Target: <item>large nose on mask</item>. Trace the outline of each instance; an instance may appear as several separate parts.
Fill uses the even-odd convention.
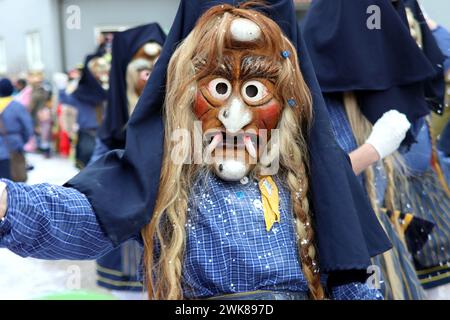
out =
[[[252,121],[252,114],[249,109],[241,100],[237,98],[233,98],[229,104],[221,109],[218,117],[219,119],[225,127],[228,132],[232,133],[236,133],[239,131]]]

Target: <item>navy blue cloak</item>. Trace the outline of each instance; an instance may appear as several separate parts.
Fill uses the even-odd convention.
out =
[[[139,26],[122,32],[116,33],[113,40],[112,51],[112,58],[110,76],[110,90],[109,90],[107,107],[104,119],[98,135],[102,142],[111,149],[123,149],[125,146],[125,127],[129,119],[126,89],[126,73],[127,67],[132,58],[136,53],[145,43],[153,41],[163,46],[166,36],[161,27],[156,23]]]
[[[328,93],[354,91],[357,97],[362,112],[370,122],[375,123],[383,114],[391,109],[396,109],[407,116],[408,120],[413,123],[429,113],[429,107],[425,98],[425,84],[438,75],[437,71],[427,58],[411,36],[407,20],[403,1],[399,0],[394,3],[389,0],[317,0],[312,3],[303,23],[303,33],[322,92]],[[379,10],[380,29],[368,28],[368,22],[375,13],[367,9],[371,6],[377,6]],[[403,145],[409,145],[415,141],[415,133],[411,129]]]
[[[167,69],[169,61],[177,46],[193,29],[198,18],[210,7],[222,3],[237,4],[237,1],[225,0],[182,0],[170,32],[164,46],[162,53],[127,127],[125,150],[116,150],[110,152],[69,181],[66,186],[75,188],[86,195],[94,209],[103,230],[113,243],[118,244],[136,235],[150,221],[157,196],[163,151],[164,130],[161,111],[164,99]],[[268,2],[269,6],[256,9],[264,12],[277,23],[298,50],[301,70],[313,96],[314,121],[308,137],[310,156],[310,177],[312,209],[314,213],[316,236],[318,243],[319,260],[322,271],[365,269],[370,265],[370,257],[374,256],[388,250],[391,246],[370,205],[366,195],[353,172],[349,157],[337,144],[331,131],[328,113],[303,39],[297,24],[293,2],[289,0],[273,0]]]
[[[94,58],[102,56],[98,51],[97,53],[89,55],[85,58],[85,60],[81,78],[76,89],[72,94],[76,99],[84,103],[89,105],[94,106],[98,105],[106,101],[107,97],[107,92],[101,85],[91,72],[88,67],[89,62]]]
[[[436,40],[431,31],[427,23],[419,4],[416,0],[405,0],[405,6],[410,8],[416,20],[419,22],[422,35],[422,50],[432,65],[437,75],[425,83],[425,96],[430,108],[439,115],[442,115],[445,103],[445,73],[443,65],[446,58],[439,47]]]

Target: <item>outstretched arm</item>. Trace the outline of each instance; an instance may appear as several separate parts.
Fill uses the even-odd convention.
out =
[[[94,259],[102,256],[113,249],[113,245],[102,231],[91,206],[86,197],[77,190],[48,184],[41,184],[30,186],[5,180],[0,180],[1,203],[0,208],[0,247],[6,248],[23,257],[32,257],[42,259]]]

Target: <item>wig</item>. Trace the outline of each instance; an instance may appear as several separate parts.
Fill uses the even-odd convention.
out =
[[[237,18],[244,18],[252,21],[260,27],[265,48],[269,48],[277,62],[275,88],[283,107],[281,118],[278,125],[280,173],[285,180],[290,191],[292,207],[297,235],[298,248],[303,272],[308,282],[311,297],[315,299],[324,299],[324,292],[321,286],[317,261],[312,221],[308,198],[308,152],[305,140],[312,118],[312,107],[311,96],[300,71],[296,50],[275,22],[259,12],[249,9],[249,3],[237,7],[222,5],[212,7],[199,20],[193,30],[180,45],[171,58],[168,69],[167,90],[164,107],[165,136],[163,164],[161,173],[158,197],[151,221],[142,231],[145,248],[144,258],[148,291],[150,299],[183,299],[182,277],[186,238],[185,226],[192,186],[201,173],[210,170],[206,164],[196,164],[193,139],[182,139],[185,161],[175,163],[170,157],[175,144],[171,136],[175,129],[188,129],[192,137],[201,133],[194,123],[196,119],[193,109],[198,88],[198,80],[215,71],[223,61],[223,52],[232,46],[230,31],[231,22]],[[280,53],[287,50],[291,53],[288,57],[283,57]],[[293,107],[288,104],[291,99],[295,100],[297,105]],[[261,168],[254,168],[256,176]]]

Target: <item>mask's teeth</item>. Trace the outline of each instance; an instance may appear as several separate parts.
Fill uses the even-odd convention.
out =
[[[252,158],[257,158],[257,153],[253,143],[250,137],[249,136],[245,136],[244,139],[244,143],[247,151]]]
[[[218,144],[222,142],[222,135],[223,134],[219,133],[215,135],[211,142],[208,146],[208,149],[210,153],[218,146]]]

